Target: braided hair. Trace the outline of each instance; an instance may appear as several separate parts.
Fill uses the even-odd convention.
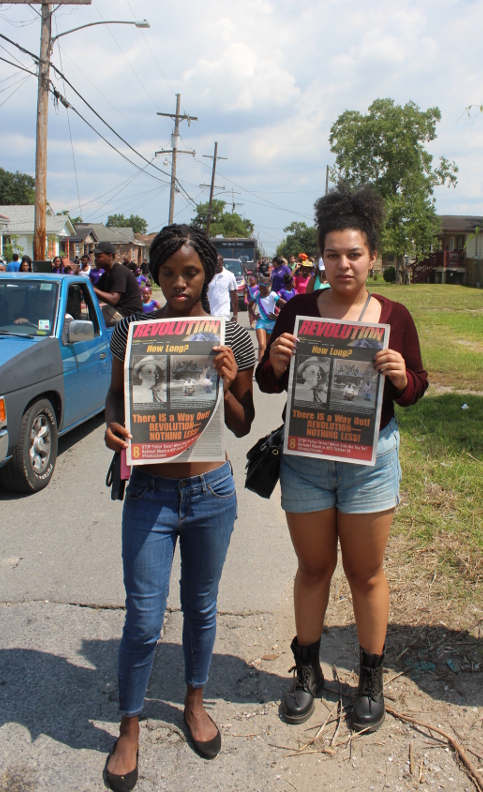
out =
[[[320,252],[324,252],[326,235],[332,231],[339,231],[347,229],[356,230],[365,234],[371,255],[377,249],[379,231],[384,215],[384,207],[382,199],[375,189],[369,186],[363,187],[351,192],[345,184],[339,184],[336,188],[331,190],[324,196],[318,199],[315,204],[315,216]]]
[[[206,313],[211,313],[208,297],[208,286],[215,274],[217,262],[217,252],[207,235],[201,228],[184,224],[173,224],[164,227],[156,236],[151,243],[149,254],[149,270],[154,281],[159,286],[158,272],[161,265],[184,245],[188,245],[194,249],[200,258],[205,274],[205,279],[201,295],[201,301],[203,309]]]

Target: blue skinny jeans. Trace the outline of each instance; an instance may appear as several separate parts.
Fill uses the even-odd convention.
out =
[[[126,600],[126,615],[118,662],[119,700],[121,715],[129,717],[137,716],[142,710],[156,646],[164,618],[174,551],[179,537],[181,558],[180,598],[183,615],[183,647],[186,683],[194,688],[203,688],[207,683],[216,631],[216,608],[218,588],[236,516],[236,493],[231,467],[229,462],[205,474],[185,479],[169,479],[147,473],[138,467],[134,469],[125,494],[122,523],[122,551]]]

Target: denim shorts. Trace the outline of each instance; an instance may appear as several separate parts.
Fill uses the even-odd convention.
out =
[[[282,507],[287,513],[310,513],[336,507],[340,512],[351,514],[376,513],[394,508],[399,502],[399,485],[401,478],[401,471],[399,461],[399,434],[397,422],[394,417],[387,426],[379,432],[376,463],[374,467],[320,459],[282,454],[280,477],[282,497]]]
[[[265,330],[268,334],[272,333],[275,325],[275,321],[266,320],[260,317],[256,319],[255,330],[261,329]]]

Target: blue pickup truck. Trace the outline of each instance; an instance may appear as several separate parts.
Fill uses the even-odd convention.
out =
[[[6,489],[31,493],[46,487],[54,472],[59,437],[103,410],[110,380],[111,358],[109,343],[112,330],[108,330],[89,279],[79,276],[28,273],[0,274],[0,482]]]

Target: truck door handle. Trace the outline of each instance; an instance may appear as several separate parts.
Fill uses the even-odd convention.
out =
[[[101,360],[106,358],[108,353],[104,352],[100,354],[100,358]]]

